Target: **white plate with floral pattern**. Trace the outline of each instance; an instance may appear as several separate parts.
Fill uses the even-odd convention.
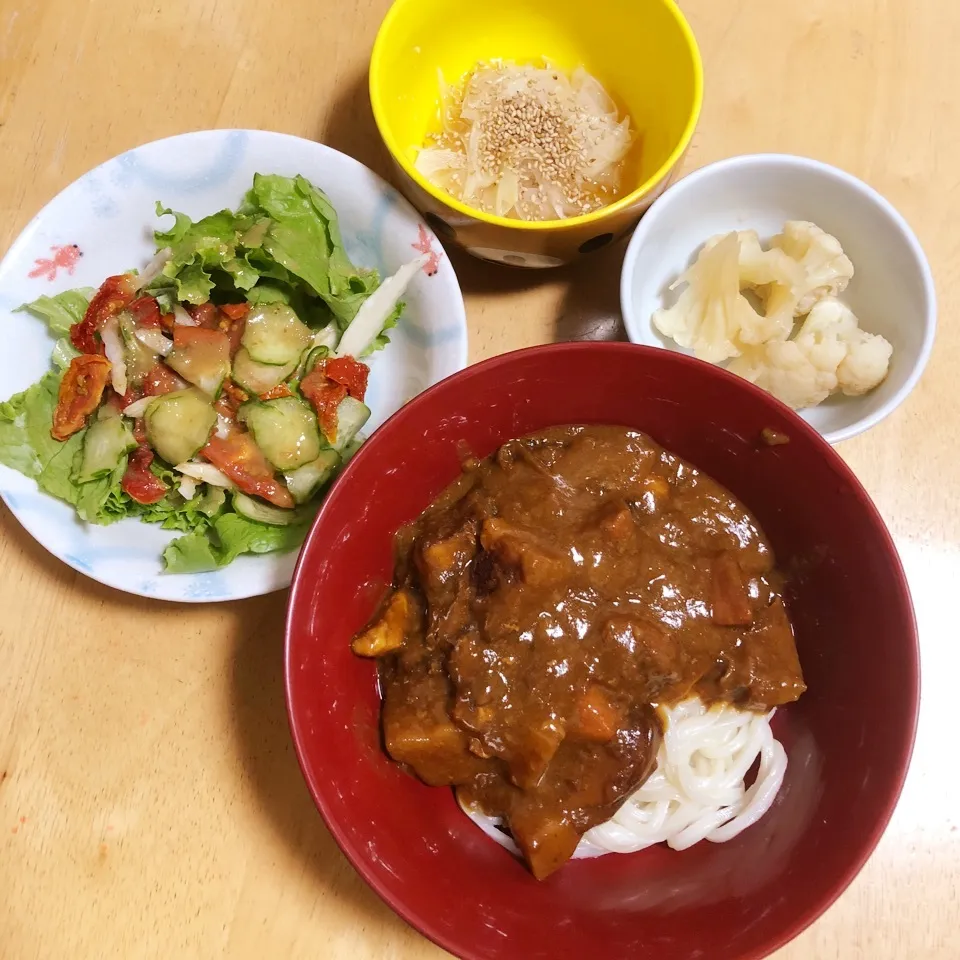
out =
[[[185,134],[146,144],[112,159],[79,178],[44,207],[16,240],[0,264],[0,322],[8,335],[8,348],[0,354],[0,400],[22,391],[49,370],[53,339],[42,322],[15,309],[23,303],[76,287],[98,287],[107,276],[146,265],[154,254],[155,201],[196,218],[239,204],[257,173],[302,175],[326,192],[337,210],[347,252],[357,266],[377,268],[383,278],[420,253],[432,254],[428,267],[413,280],[403,297],[407,307],[386,348],[370,357],[370,383],[366,401],[372,410],[367,435],[418,392],[467,365],[467,331],[463,302],[457,279],[438,241],[413,208],[395,190],[359,162],[321,144],[285,134],[252,130],[213,130]],[[42,546],[76,570],[104,584],[145,597],[188,602],[223,601],[264,594],[289,586],[297,553],[241,556],[228,566],[210,573],[167,574],[162,571],[161,552],[176,533],[129,518],[106,527],[83,523],[70,506],[40,491],[32,480],[0,464],[0,495],[21,524]]]

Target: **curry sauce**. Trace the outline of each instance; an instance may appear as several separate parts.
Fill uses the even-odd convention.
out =
[[[760,711],[795,699],[805,688],[772,552],[753,516],[728,491],[642,434],[617,426],[557,427],[506,443],[490,458],[465,463],[463,474],[416,521],[398,533],[395,587],[372,625],[354,639],[354,652],[380,658],[386,751],[430,785],[455,787],[463,801],[504,820],[536,877],[548,876],[571,856],[585,830],[608,819],[653,770],[662,732],[655,707],[691,696]]]

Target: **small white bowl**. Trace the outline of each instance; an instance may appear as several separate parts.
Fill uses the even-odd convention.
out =
[[[838,239],[855,267],[855,276],[840,299],[852,308],[866,331],[882,334],[894,346],[890,371],[882,385],[861,397],[836,396],[800,414],[832,444],[868,430],[894,410],[912,390],[923,371],[932,349],[936,323],[936,298],[931,270],[918,240],[902,216],[876,191],[846,172],[815,160],[789,155],[763,154],[734,157],[702,168],[670,187],[646,212],[628,246],[621,278],[621,305],[628,336],[632,342],[690,353],[659,334],[651,325],[651,315],[667,302],[668,287],[694,260],[704,242],[715,234],[754,228],[763,242],[782,230],[785,220],[810,220]]]

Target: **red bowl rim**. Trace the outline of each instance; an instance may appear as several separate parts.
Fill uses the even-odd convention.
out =
[[[908,582],[896,545],[876,505],[853,471],[819,432],[797,414],[766,391],[724,369],[681,353],[625,342],[576,341],[532,346],[511,351],[463,368],[428,388],[394,413],[372,434],[333,484],[313,522],[299,554],[288,599],[284,639],[284,688],[288,721],[298,761],[311,796],[330,833],[355,870],[374,891],[403,920],[436,945],[459,957],[460,946],[437,928],[430,919],[407,909],[402,900],[390,894],[383,886],[361,850],[350,843],[337,822],[329,814],[325,800],[307,774],[304,743],[306,738],[293,708],[291,652],[294,614],[300,603],[300,595],[310,589],[308,581],[302,575],[307,554],[313,549],[315,535],[340,486],[349,484],[361,461],[376,455],[377,437],[397,427],[416,412],[433,394],[447,388],[451,383],[503,367],[508,367],[533,352],[554,356],[585,351],[601,351],[613,356],[629,352],[655,355],[665,362],[697,369],[699,377],[725,379],[764,403],[775,406],[792,422],[791,429],[806,436],[839,477],[851,487],[879,527],[894,569],[898,590],[910,616],[907,641],[912,651],[910,675],[903,679],[910,699],[911,727],[908,740],[898,754],[895,786],[868,839],[826,897],[796,920],[784,933],[742,960],[761,960],[787,944],[820,918],[852,883],[874,851],[884,833],[900,799],[913,754],[918,721],[920,697],[920,652],[916,618]],[[466,960],[483,960],[478,954],[469,956]]]

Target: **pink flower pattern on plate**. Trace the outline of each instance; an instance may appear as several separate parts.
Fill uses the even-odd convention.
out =
[[[439,266],[440,259],[443,254],[434,250],[432,246],[432,240],[424,224],[419,224],[419,238],[417,242],[411,245],[414,249],[423,254],[429,255],[428,261],[424,264],[423,269],[428,276],[432,276],[437,273]]]

